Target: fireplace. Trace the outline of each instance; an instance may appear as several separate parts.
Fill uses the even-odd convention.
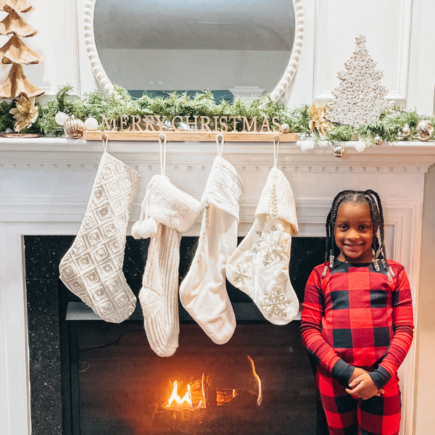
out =
[[[254,434],[283,434],[288,432],[311,435],[316,433],[316,393],[312,368],[300,341],[299,320],[285,326],[276,326],[266,322],[248,296],[226,283],[238,320],[236,332],[227,345],[215,346],[181,307],[180,347],[171,358],[160,358],[150,349],[144,332],[140,306],[129,320],[121,324],[110,324],[102,321],[70,292],[57,278],[57,267],[62,256],[73,241],[73,237],[26,237],[25,241],[29,329],[31,398],[33,434],[71,435],[166,434],[227,434],[248,432]],[[298,298],[303,299],[304,284],[313,266],[322,261],[324,238],[295,238],[292,249],[291,276]],[[128,237],[124,272],[133,291],[138,294],[149,241],[137,241]],[[196,237],[184,237],[181,246],[180,280],[186,275],[197,241]]]
[[[119,335],[95,336],[95,343],[80,343],[80,327],[87,325],[95,332],[102,324],[65,292],[59,289],[58,266],[61,257],[71,244],[79,229],[102,150],[101,144],[55,138],[41,138],[30,142],[23,139],[3,140],[0,146],[0,172],[1,176],[0,215],[0,434],[37,435],[63,435],[64,425],[71,429],[81,408],[77,398],[84,397],[77,379],[90,373],[86,368],[93,351],[81,354],[78,345],[90,347],[110,343]],[[299,242],[325,237],[324,222],[333,197],[344,188],[377,190],[382,197],[386,221],[386,241],[389,257],[404,264],[410,279],[414,302],[418,304],[418,291],[424,176],[429,166],[435,162],[434,147],[416,143],[401,142],[368,149],[362,154],[349,147],[342,159],[336,159],[323,147],[305,152],[301,150],[302,143],[281,146],[279,165],[290,182],[296,198],[300,234],[294,240],[294,250]],[[273,144],[241,144],[226,144],[225,155],[241,174],[245,187],[245,194],[241,201],[239,235],[245,235],[252,224],[257,202],[273,160]],[[167,174],[176,185],[199,199],[216,153],[216,144],[193,143],[168,144]],[[137,220],[146,184],[159,169],[159,152],[157,144],[115,142],[109,144],[109,150],[118,158],[141,172],[142,181],[130,218],[132,223]],[[414,346],[399,371],[402,393],[402,435],[412,434],[414,399],[415,369]],[[256,308],[237,291],[228,288],[239,322],[237,333],[270,325],[257,323],[261,318]],[[125,265],[127,277],[134,291],[138,292],[143,271],[146,245],[128,240]],[[258,374],[263,381],[263,404],[255,412],[262,413],[270,392],[268,375],[260,354],[248,350],[244,352],[239,364],[252,392],[255,385],[247,355],[253,358]],[[291,269],[291,278],[300,298],[307,274],[322,258],[323,243],[316,243],[316,260],[309,264],[309,255],[292,254],[291,267],[306,266],[305,276],[300,278]],[[307,375],[307,384],[313,381],[310,365],[303,350],[292,344],[292,357],[298,354]],[[113,350],[137,338],[146,346],[145,333],[124,334],[118,345],[106,348]],[[198,222],[185,236],[182,243],[190,243],[191,249],[199,232]],[[195,327],[181,311],[182,330],[181,343],[189,336],[184,330]],[[134,317],[120,327],[143,329],[140,317]],[[181,374],[180,381],[187,382],[183,375],[197,381],[207,369],[190,374]],[[177,377],[177,373],[165,373],[160,381],[166,386]],[[61,372],[63,367],[75,368],[76,377]],[[226,382],[221,389],[246,389]],[[44,250],[38,239],[51,240]],[[315,411],[305,423],[314,424]],[[273,331],[285,331],[285,327],[271,327]],[[298,406],[304,402],[303,395],[299,394]],[[298,329],[296,320],[289,327]],[[32,238],[35,243],[31,250],[29,243]],[[68,314],[77,319],[66,320]],[[225,346],[216,348],[224,353]],[[58,340],[47,343],[48,338]],[[188,264],[190,257],[181,263]]]

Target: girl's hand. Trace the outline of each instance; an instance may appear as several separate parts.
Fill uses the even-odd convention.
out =
[[[382,390],[378,390],[376,386],[368,373],[364,373],[351,381],[350,385],[349,383],[350,388],[346,389],[347,393],[355,397],[365,400],[369,399],[374,396],[379,396],[385,392]]]

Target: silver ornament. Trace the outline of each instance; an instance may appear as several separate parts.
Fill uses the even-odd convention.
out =
[[[338,144],[337,144],[333,146],[332,151],[334,156],[338,158],[341,158],[343,156],[344,152],[344,147]]]
[[[402,141],[404,138],[401,132],[399,132],[396,138],[397,141]]]
[[[404,124],[406,125],[404,126],[401,133],[403,137],[406,137],[410,135],[411,133],[410,129],[408,124]]]
[[[419,140],[422,141],[428,141],[432,135],[434,130],[433,124],[428,120],[420,120],[417,126],[417,135]]]
[[[66,113],[62,112],[58,112],[55,116],[55,120],[56,122],[59,126],[63,126],[64,125],[66,121],[69,117]]]
[[[381,145],[383,142],[382,138],[380,136],[376,136],[374,139],[374,144],[379,145]]]
[[[95,118],[91,117],[89,117],[85,120],[85,124],[86,130],[91,131],[97,131],[99,126],[98,122]]]
[[[85,128],[85,126],[83,122],[79,119],[76,119],[73,115],[66,120],[66,121],[63,126],[64,127],[64,131],[67,136],[72,139],[79,139],[83,136]]]
[[[284,124],[280,125],[280,131],[283,133],[289,133],[290,129],[289,125],[287,124]]]

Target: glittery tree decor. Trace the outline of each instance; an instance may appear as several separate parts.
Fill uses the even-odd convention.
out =
[[[0,48],[0,59],[3,64],[12,64],[9,74],[6,80],[0,88],[0,98],[17,98],[23,95],[29,98],[42,95],[44,92],[29,82],[23,71],[22,65],[37,64],[42,61],[42,56],[29,48],[20,38],[25,38],[34,36],[37,32],[34,28],[27,23],[19,14],[31,11],[33,8],[27,0],[0,0],[0,10],[9,14],[0,23],[0,35],[6,36],[10,36],[8,42]]]
[[[341,81],[340,85],[332,93],[335,98],[333,102],[329,104],[330,110],[327,115],[327,119],[333,122],[356,127],[367,124],[378,117],[381,111],[391,108],[395,102],[389,102],[385,99],[389,91],[380,83],[384,73],[375,69],[376,63],[371,57],[365,45],[366,41],[366,37],[360,35],[356,39],[357,46],[353,56],[345,64],[345,70],[339,73],[338,77]]]

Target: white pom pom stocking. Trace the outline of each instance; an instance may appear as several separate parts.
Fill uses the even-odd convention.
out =
[[[198,248],[189,271],[182,283],[180,289],[180,298],[183,306],[215,344],[223,344],[229,341],[233,334],[236,326],[236,321],[233,309],[226,290],[226,275],[225,271],[227,262],[237,245],[237,233],[239,214],[239,205],[243,192],[243,188],[239,174],[233,166],[221,157],[221,151],[219,150],[220,156],[216,157],[203,196],[203,201],[206,205],[206,210],[204,214]]]
[[[236,287],[251,297],[267,320],[276,325],[284,325],[293,320],[299,311],[299,303],[289,278],[289,268],[291,239],[298,231],[294,196],[290,185],[282,171],[274,167],[269,174],[266,185],[263,190],[256,212],[256,219],[248,234],[232,255],[227,266],[227,278]]]
[[[136,299],[126,281],[122,270],[127,229],[130,211],[141,176],[134,170],[117,159],[108,154],[106,150],[107,142],[103,156],[100,163],[84,218],[77,236],[72,246],[63,258],[60,264],[60,278],[67,288],[80,298],[99,316],[106,321],[116,323],[122,322],[132,314],[136,305]]]
[[[165,174],[166,138],[164,135],[164,145],[160,137],[160,150],[162,175],[155,175],[148,185],[142,207],[141,219],[133,226],[132,233],[134,238],[146,238],[151,237],[143,280],[143,285],[139,295],[144,317],[144,326],[150,346],[156,354],[162,357],[168,357],[173,355],[178,347],[179,327],[178,304],[178,285],[181,233],[187,231],[197,219],[203,208],[198,201],[172,184]]]

